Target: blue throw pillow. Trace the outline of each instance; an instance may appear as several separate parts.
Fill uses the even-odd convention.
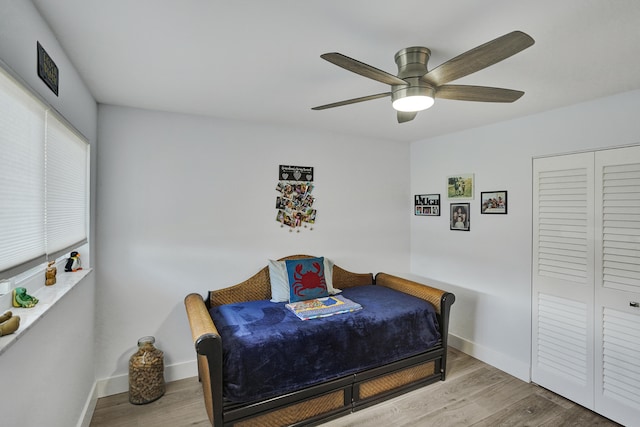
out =
[[[294,302],[330,296],[329,295],[324,273],[324,257],[317,258],[309,258],[294,260],[286,260],[286,267],[289,285],[289,301]]]

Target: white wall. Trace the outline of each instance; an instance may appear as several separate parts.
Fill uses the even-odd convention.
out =
[[[413,217],[411,221],[411,271],[418,276],[435,279],[456,293],[457,299],[453,307],[450,332],[454,335],[451,344],[491,364],[524,380],[529,380],[531,342],[532,157],[640,143],[640,122],[637,117],[640,106],[640,90],[485,127],[413,143],[411,147],[411,194],[440,193],[442,198],[442,217]],[[449,201],[446,197],[446,177],[462,173],[475,173],[475,199],[471,201],[471,224],[469,232],[450,231],[448,223]],[[508,190],[508,215],[480,215],[480,191]]]
[[[83,282],[47,313],[45,318],[26,333],[0,357],[0,425],[13,426],[32,426],[41,425],[66,427],[74,425],[80,420],[88,405],[87,396],[91,396],[95,381],[93,360],[94,298],[94,275],[90,275]],[[0,60],[46,100],[90,140],[92,154],[92,187],[95,191],[95,166],[97,123],[97,106],[93,98],[47,25],[30,1],[0,0]],[[60,84],[58,97],[41,81],[36,72],[36,41],[41,43],[59,67]],[[90,255],[86,253],[82,263],[90,264]],[[93,247],[93,230],[90,231],[90,241]],[[92,199],[92,219],[94,204]]]
[[[126,390],[127,363],[140,336],[155,335],[157,346],[164,350],[168,378],[195,375],[195,355],[183,303],[184,298],[190,291],[206,295],[207,290],[230,286],[247,278],[266,265],[268,259],[301,253],[330,257],[343,267],[356,272],[409,271],[409,218],[412,201],[409,194],[408,145],[379,140],[371,140],[200,117],[101,105],[99,109],[99,137],[100,141],[97,234],[97,260],[101,267],[97,272],[97,373],[102,382],[102,395]],[[276,188],[279,164],[314,166],[317,222],[312,230],[290,233],[276,222]]]
[[[0,357],[0,424],[20,426],[73,426],[86,408],[95,376],[104,380],[103,392],[125,391],[128,360],[139,337],[152,333],[165,353],[170,376],[195,375],[195,356],[181,299],[188,293],[224,287],[244,279],[264,265],[267,259],[295,253],[325,254],[352,271],[408,272],[410,259],[412,273],[440,281],[457,294],[451,325],[454,345],[520,378],[528,379],[530,358],[531,158],[539,155],[638,143],[640,92],[634,92],[482,128],[407,145],[298,130],[109,106],[98,107],[36,8],[29,1],[0,0],[0,58],[89,138],[92,146],[93,195],[98,194],[96,220],[92,201],[92,251],[98,269],[27,334]],[[318,223],[311,232],[289,233],[275,224],[275,188],[279,163],[315,166]],[[412,194],[437,192],[445,196],[445,176],[473,171],[477,184],[470,232],[449,232],[446,211],[440,218],[411,216]],[[39,39],[60,68],[60,97],[53,95],[36,74],[36,43]],[[479,215],[479,191],[509,190],[509,215],[502,216]],[[99,160],[96,166],[97,133],[101,141]],[[91,333],[96,341],[95,353],[91,343]],[[96,170],[100,185],[95,192]],[[26,380],[20,373],[31,372]]]

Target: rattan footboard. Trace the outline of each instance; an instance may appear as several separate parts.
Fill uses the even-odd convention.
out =
[[[189,294],[185,299],[185,305],[198,358],[198,373],[202,384],[206,411],[213,426],[256,426],[313,425],[371,405],[424,385],[445,379],[447,338],[450,307],[455,300],[454,294],[384,273],[378,273],[374,278],[371,273],[359,274],[334,266],[333,277],[334,287],[342,289],[349,287],[374,284],[389,287],[421,298],[431,303],[436,308],[442,340],[436,346],[420,354],[373,369],[368,370],[262,401],[238,404],[223,402],[222,353],[222,341],[208,311],[209,307],[230,303],[270,298],[269,272],[267,266],[247,280],[234,286],[210,292],[205,300],[200,294]],[[281,259],[296,259],[310,257],[307,255],[295,255]]]

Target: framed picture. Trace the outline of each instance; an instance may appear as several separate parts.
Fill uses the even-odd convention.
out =
[[[447,195],[449,199],[465,199],[472,200],[474,197],[474,174],[460,174],[447,177]]]
[[[507,201],[507,191],[494,191],[490,192],[481,192],[481,214],[507,214],[507,210],[508,206]]]
[[[414,195],[414,214],[417,216],[440,216],[440,194],[425,194],[421,195]]]
[[[470,231],[470,203],[450,203],[450,230],[465,231]]]

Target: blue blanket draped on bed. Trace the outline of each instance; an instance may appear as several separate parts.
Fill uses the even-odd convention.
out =
[[[267,300],[230,304],[212,308],[210,313],[223,340],[223,355],[224,397],[230,401],[247,402],[271,397],[398,360],[424,351],[435,345],[440,338],[434,306],[423,300],[382,286],[370,285],[344,289],[341,295],[362,305],[363,309],[359,311],[303,321],[285,307],[285,303],[274,303]]]

